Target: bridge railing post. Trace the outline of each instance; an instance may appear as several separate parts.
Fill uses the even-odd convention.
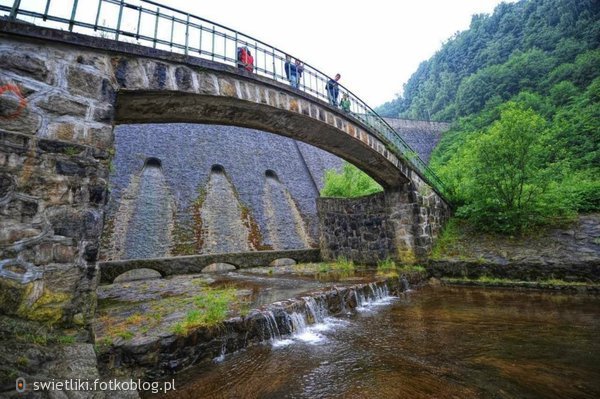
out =
[[[153,42],[153,48],[156,48],[157,42],[158,33],[158,29],[160,14],[160,9],[158,6],[156,10],[156,15],[154,31]]]
[[[122,18],[123,9],[124,5],[124,0],[121,0],[119,6],[119,11],[118,15],[116,31],[115,36],[115,40],[118,40],[119,38],[121,24]]]
[[[189,32],[190,20],[190,16],[191,15],[187,14],[186,24],[185,39],[185,49],[184,51],[186,56],[188,55],[189,41]]]
[[[12,20],[15,20],[20,6],[21,0],[15,0],[12,7],[9,18]]]
[[[74,26],[75,19],[78,5],[78,0],[74,0],[72,10],[70,19],[69,24],[69,31],[72,31]]]
[[[43,21],[46,21],[48,16],[49,9],[50,3],[51,0],[47,0],[43,18]]]

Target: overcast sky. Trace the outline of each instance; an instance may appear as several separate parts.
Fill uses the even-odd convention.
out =
[[[393,99],[421,62],[429,58],[440,48],[442,43],[458,31],[468,29],[472,14],[491,13],[500,0],[345,0],[298,0],[294,1],[276,0],[163,0],[162,3],[198,15],[247,34],[292,54],[330,75],[340,72],[343,78],[339,81],[373,107]]]

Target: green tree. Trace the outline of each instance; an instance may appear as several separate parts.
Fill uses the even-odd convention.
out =
[[[487,131],[472,138],[463,150],[460,168],[463,200],[465,204],[459,209],[459,214],[468,218],[481,228],[507,232],[521,231],[532,225],[543,222],[544,217],[550,216],[558,210],[547,209],[543,215],[539,206],[554,174],[554,168],[546,162],[547,154],[547,123],[543,118],[530,109],[524,109],[515,103],[507,103],[503,108],[500,118]]]
[[[355,166],[347,162],[344,162],[342,173],[339,173],[334,169],[327,170],[325,174],[324,186],[320,194],[324,197],[343,197],[347,198],[364,196],[383,191],[383,188],[373,179]]]

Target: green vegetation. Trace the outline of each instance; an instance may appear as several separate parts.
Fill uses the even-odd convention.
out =
[[[377,264],[377,275],[387,277],[399,277],[398,269],[393,259],[387,258],[384,260],[380,260]]]
[[[504,3],[498,5],[492,15],[473,15],[469,30],[457,33],[447,41],[433,57],[422,63],[404,86],[402,96],[377,108],[377,112],[384,116],[443,121],[452,121],[456,118],[481,111],[487,103],[505,101],[522,91],[543,91],[550,94],[552,86],[563,81],[568,81],[578,88],[583,88],[600,74],[598,44],[599,15],[600,9],[593,0],[523,0],[512,4]]]
[[[295,265],[294,270],[298,272],[315,272],[319,274],[335,273],[343,276],[347,276],[351,274],[355,271],[356,267],[353,261],[346,258],[340,255],[335,261],[331,262],[322,262],[317,264]]]
[[[82,150],[71,146],[67,146],[69,147],[64,148],[64,154],[68,156],[74,156],[78,155],[81,151]]]
[[[116,334],[116,335],[125,340],[131,340],[134,336],[135,334],[131,331],[127,330],[125,331],[121,331]]]
[[[423,266],[419,265],[403,265],[398,268],[399,273],[400,272],[425,272],[426,270],[427,269]]]
[[[320,194],[324,197],[343,197],[348,198],[359,197],[368,195],[383,191],[383,188],[374,180],[355,166],[347,162],[344,162],[342,174],[333,169],[327,170],[325,174],[324,186]]]
[[[377,268],[377,274],[381,276],[390,277],[396,277],[403,273],[412,273],[417,272],[421,273],[426,271],[425,267],[418,265],[396,265],[395,261],[387,257],[385,260],[378,261]]]
[[[408,118],[453,121],[451,129],[443,137],[431,157],[431,166],[449,188],[449,199],[457,206],[456,215],[467,220],[476,229],[511,234],[523,232],[543,224],[554,224],[572,219],[578,212],[600,211],[600,142],[598,134],[600,130],[600,55],[597,32],[600,27],[600,9],[590,0],[531,0],[508,4],[500,4],[492,16],[478,15],[474,16],[469,30],[457,34],[447,42],[435,56],[422,64],[405,86],[403,96],[379,108],[379,113]]]
[[[378,261],[377,266],[377,271],[380,272],[384,273],[394,271],[396,271],[397,267],[394,261],[395,260],[393,260],[389,258],[384,259],[386,260],[382,260]]]
[[[173,332],[180,335],[184,334],[191,329],[197,327],[204,326],[208,327],[216,325],[224,321],[228,312],[230,304],[236,300],[236,292],[235,288],[223,288],[215,289],[207,288],[202,294],[194,297],[193,302],[197,308],[189,310],[186,314],[184,321],[176,323],[172,329]]]
[[[335,271],[350,272],[355,270],[355,265],[353,261],[346,258],[342,256],[339,256],[336,260],[335,262],[331,263],[331,269]]]
[[[596,285],[583,282],[566,281],[558,279],[553,279],[529,281],[508,279],[485,276],[481,276],[475,279],[463,278],[443,278],[444,281],[450,283],[467,283],[472,282],[490,285],[537,285],[560,286],[583,286]]]

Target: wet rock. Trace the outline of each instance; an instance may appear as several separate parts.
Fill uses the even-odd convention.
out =
[[[234,270],[237,268],[233,265],[225,263],[214,263],[202,269],[202,272],[222,272]]]

